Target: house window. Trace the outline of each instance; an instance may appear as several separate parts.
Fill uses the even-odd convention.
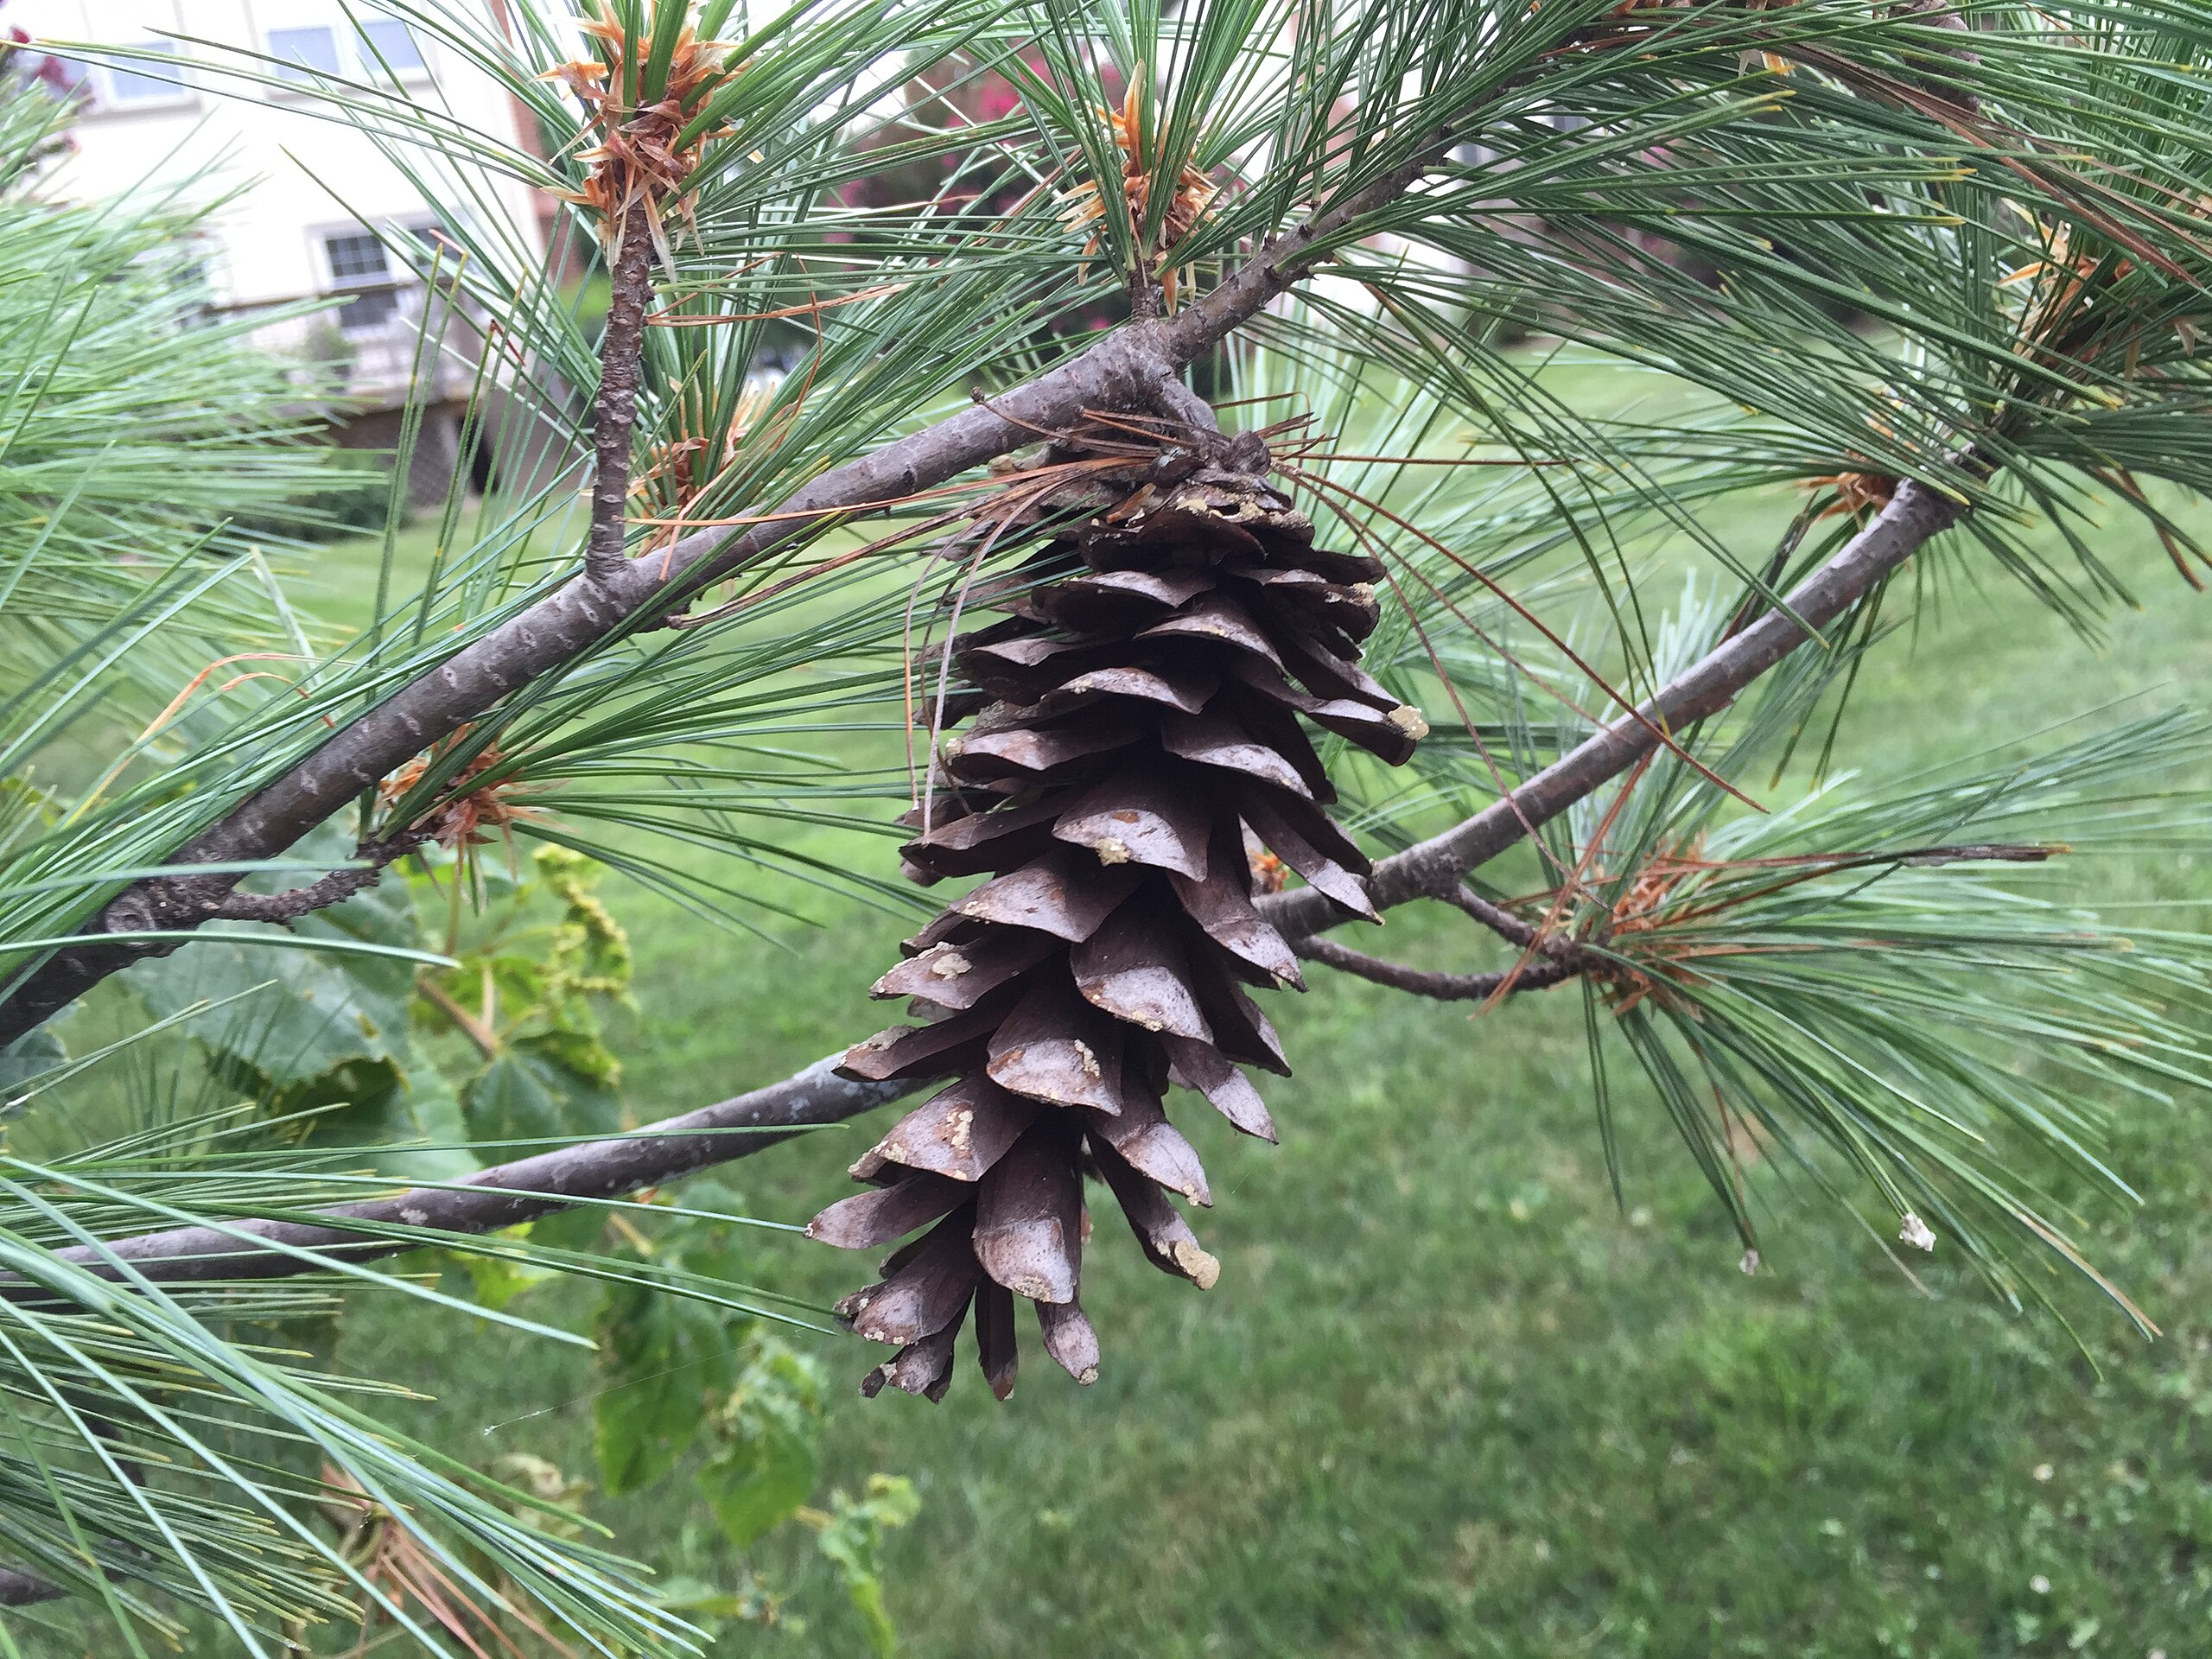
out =
[[[340,328],[347,334],[377,330],[399,314],[400,303],[387,251],[380,238],[365,231],[331,234],[323,238],[323,250],[333,288],[351,291],[337,314]]]
[[[350,40],[350,61],[342,61],[340,29],[326,24],[272,29],[267,32],[267,51],[277,76],[283,80],[308,86],[357,71],[371,78],[409,78],[427,73],[418,41],[407,23],[391,19],[356,21]]]
[[[325,238],[324,246],[332,280],[338,286],[352,286],[365,283],[389,282],[391,275],[387,251],[382,241],[374,234],[364,232],[331,235]]]
[[[326,25],[270,29],[267,35],[268,55],[275,60],[275,73],[282,79],[311,86],[325,77],[337,77],[340,72],[336,30]]]
[[[362,290],[350,296],[338,309],[338,321],[340,332],[348,334],[372,332],[383,327],[400,313],[399,296],[395,289],[386,287]]]
[[[417,277],[428,277],[435,272],[450,280],[466,253],[461,242],[446,225],[435,219],[426,219],[408,222],[404,227],[410,234],[415,245],[404,251],[403,257]]]
[[[418,44],[409,25],[397,20],[361,20],[356,24],[359,37],[359,54],[364,68],[373,73],[381,71],[399,78],[426,72],[426,67]]]
[[[133,109],[174,104],[191,99],[192,92],[174,79],[163,79],[156,64],[149,63],[142,69],[115,63],[102,71],[101,103],[110,109]],[[129,49],[134,54],[175,57],[175,46],[160,41],[135,42]]]

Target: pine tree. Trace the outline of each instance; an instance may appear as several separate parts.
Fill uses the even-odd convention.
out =
[[[11,1606],[72,1596],[124,1627],[266,1649],[270,1631],[378,1615],[451,1645],[333,1535],[331,1498],[454,1592],[602,1651],[677,1650],[690,1638],[631,1565],[516,1514],[513,1492],[398,1433],[264,1329],[357,1294],[455,1300],[378,1261],[427,1244],[721,1307],[757,1301],[715,1274],[514,1230],[582,1207],[650,1228],[669,1210],[630,1196],[928,1089],[853,1169],[867,1189],[815,1218],[817,1238],[890,1257],[843,1312],[893,1352],[865,1384],[941,1396],[965,1327],[1000,1397],[1015,1380],[1017,1296],[1035,1303],[1046,1352],[1081,1380],[1104,1363],[1079,1300],[1091,1202],[1111,1195],[1150,1261],[1204,1287],[1221,1271],[1188,1211],[1211,1193],[1166,1107],[1194,1091],[1248,1135],[1276,1133],[1249,1074],[1287,1065],[1260,999],[1317,965],[1484,1009],[1559,986],[1588,1013],[1600,1136],[1613,1156],[1608,1056],[1632,1058],[1758,1261],[1737,1156],[1747,1135],[1882,1214],[1908,1248],[1955,1248],[2005,1299],[2051,1299],[2050,1261],[2110,1291],[2035,1177],[2060,1166],[2124,1198],[2099,1148],[2105,1104],[2206,1080],[2207,939],[2048,903],[2036,883],[2094,847],[2192,833],[2204,728],[2166,714],[1924,779],[1754,811],[1821,754],[1866,653],[1952,574],[2012,575],[2086,632],[2126,590],[2101,554],[2113,521],[2157,539],[2192,584],[2206,561],[2176,502],[2212,492],[2202,339],[2212,331],[2212,31],[2190,5],[1453,0],[1046,5],[853,0],[750,17],[731,0],[372,0],[441,60],[492,74],[530,118],[531,142],[468,130],[404,86],[299,74],[190,41],[196,78],[349,124],[402,159],[442,208],[441,281],[536,447],[574,463],[446,505],[432,570],[343,642],[318,622],[264,524],[321,478],[293,385],[179,296],[180,210],[58,204],[37,173],[67,111],[18,85],[0,103],[0,355],[10,356],[0,557],[0,1033],[10,1098],[44,1126],[132,1065],[166,1090],[115,1135],[0,1148],[0,1388],[24,1432],[1,1449]],[[405,1188],[388,1140],[344,1147],[186,1086],[191,1022],[194,950],[359,974],[445,959],[370,925],[393,866],[435,861],[457,916],[486,891],[493,835],[579,851],[742,930],[759,867],[912,906],[893,862],[823,858],[793,826],[895,827],[906,876],[957,888],[876,987],[917,1017],[798,1076],[630,1134],[548,1104],[554,1148],[457,1145],[461,1179]],[[605,324],[474,201],[486,171],[543,192],[607,276]],[[1465,917],[1480,970],[1415,969],[1341,944],[1340,925],[1421,902]],[[1643,418],[1576,406],[1533,335],[1663,379],[1684,401]],[[1713,510],[1798,486],[1779,538],[1746,550]],[[123,1039],[71,1058],[63,1011],[84,1001]],[[1652,586],[1656,549],[1697,575],[1678,601]],[[145,48],[37,48],[143,67]]]

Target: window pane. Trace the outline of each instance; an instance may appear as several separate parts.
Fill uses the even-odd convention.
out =
[[[173,81],[159,79],[149,65],[149,73],[141,73],[118,65],[106,70],[108,100],[116,105],[173,100],[187,95],[186,89]],[[130,48],[135,52],[174,54],[174,47],[158,42],[138,42]]]
[[[406,226],[422,245],[420,251],[410,247],[402,257],[416,275],[428,276],[434,270],[450,280],[464,251],[459,241],[445,226],[435,220],[423,220]]]
[[[285,79],[311,84],[320,74],[338,75],[340,67],[335,31],[327,26],[270,29],[268,33],[268,54],[277,61],[275,72]]]
[[[419,47],[408,25],[397,20],[364,20],[358,24],[361,40],[361,56],[364,67],[374,73],[381,67],[398,75],[422,70],[424,67]]]
[[[366,290],[350,297],[338,310],[339,326],[342,333],[360,333],[379,328],[397,315],[400,308],[397,293],[390,287]]]
[[[386,280],[391,275],[385,248],[374,235],[362,232],[335,235],[325,238],[326,251],[333,280],[340,283]]]

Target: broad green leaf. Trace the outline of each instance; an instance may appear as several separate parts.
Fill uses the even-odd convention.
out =
[[[406,1090],[415,968],[404,960],[258,948],[233,941],[196,942],[130,969],[129,981],[154,1014],[169,1018],[206,1001],[220,1005],[186,1023],[224,1082],[258,1098],[274,1114],[347,1103],[353,1110],[317,1124],[315,1138],[360,1143],[416,1137],[386,1128],[384,1115]],[[394,880],[293,924],[295,935],[414,949],[422,946],[420,929],[405,884]],[[301,856],[342,862],[351,851],[346,839],[327,825],[301,844]],[[240,924],[236,931],[283,937],[284,929]],[[289,877],[255,877],[247,885],[268,891]]]
[[[476,1172],[483,1164],[467,1148],[467,1129],[461,1103],[454,1088],[438,1070],[419,1060],[405,1074],[404,1089],[386,1102],[379,1139],[390,1148],[379,1154],[376,1165],[381,1172],[417,1182],[460,1179]]]
[[[60,1035],[50,1024],[33,1030],[0,1051],[0,1105],[13,1098],[22,1084],[29,1084],[40,1075],[66,1062],[68,1054]]]
[[[811,1492],[817,1471],[817,1448],[812,1435],[790,1423],[764,1424],[704,1466],[698,1475],[699,1488],[733,1546],[745,1548],[796,1512]]]
[[[865,1497],[856,1503],[840,1489],[831,1494],[830,1510],[817,1535],[818,1551],[836,1567],[851,1602],[867,1628],[873,1652],[885,1659],[896,1653],[897,1634],[885,1604],[877,1558],[884,1531],[910,1523],[918,1513],[921,1501],[910,1479],[879,1472],[870,1475]]]
[[[550,1271],[505,1257],[469,1251],[454,1253],[468,1278],[475,1300],[495,1312],[524,1292],[557,1275]],[[504,1230],[495,1236],[519,1239],[531,1237],[534,1225],[527,1223]]]
[[[582,1084],[593,1084],[598,1092],[609,1095],[619,1078],[621,1064],[598,1036],[577,1030],[556,1030],[524,1039],[518,1046],[538,1056]]]
[[[758,1338],[752,1357],[722,1413],[723,1449],[701,1471],[698,1484],[730,1542],[743,1549],[795,1512],[810,1494],[816,1478],[822,1413],[820,1374],[815,1362],[772,1338]]]
[[[162,1018],[177,1014],[200,1002],[236,999],[189,1021],[189,1030],[212,1055],[276,1092],[327,1076],[351,1061],[381,1060],[397,1069],[404,1061],[411,989],[406,964],[399,963],[401,984],[380,983],[334,957],[302,950],[263,950],[238,942],[213,941],[188,944],[172,956],[140,963],[129,971],[129,979],[152,1012]],[[281,929],[255,925],[240,931],[281,935]]]
[[[612,1132],[620,1127],[620,1103],[600,1079],[569,1068],[563,1060],[563,1044],[532,1037],[518,1042],[496,1057],[463,1089],[462,1103],[471,1137],[480,1141],[501,1142],[579,1136]]]
[[[603,1387],[594,1401],[595,1451],[604,1487],[613,1496],[639,1490],[666,1475],[698,1432],[716,1398],[728,1389],[734,1364],[732,1345],[722,1319],[711,1307],[632,1281],[610,1287],[601,1303],[594,1330],[601,1349]]]
[[[463,1087],[462,1102],[472,1138],[480,1141],[499,1142],[554,1138],[562,1133],[562,1102],[542,1068],[527,1057],[510,1051],[499,1055]]]

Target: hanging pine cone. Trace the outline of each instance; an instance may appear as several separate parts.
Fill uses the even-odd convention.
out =
[[[811,1236],[847,1249],[874,1249],[927,1227],[883,1263],[883,1278],[838,1304],[857,1332],[899,1349],[864,1381],[939,1399],[950,1383],[956,1334],[971,1308],[981,1368],[1001,1400],[1014,1386],[1014,1296],[1034,1302],[1048,1354],[1084,1383],[1096,1376],[1098,1343],[1078,1303],[1081,1256],[1090,1232],[1083,1174],[1103,1180],[1154,1264],[1208,1288],[1219,1271],[1167,1194],[1209,1205],[1205,1173],[1162,1107],[1169,1084],[1198,1090],[1242,1132],[1274,1140],[1268,1112],[1243,1067],[1288,1074],[1276,1034],[1245,987],[1303,986],[1293,951],[1255,910],[1249,847],[1257,842],[1346,909],[1370,916],[1364,857],[1324,810],[1335,792],[1298,715],[1401,765],[1427,727],[1357,665],[1377,616],[1375,560],[1315,548],[1312,524],[1267,481],[1267,446],[1249,434],[1185,461],[1179,483],[1147,482],[1046,545],[1004,606],[1013,615],[954,642],[972,723],[944,748],[944,782],[903,854],[917,880],[990,875],[913,938],[873,995],[917,999],[929,1022],[886,1030],[849,1052],[843,1072],[867,1080],[951,1076],[956,1081],[906,1116],[851,1172],[874,1189],[829,1207],[809,1225]]]

